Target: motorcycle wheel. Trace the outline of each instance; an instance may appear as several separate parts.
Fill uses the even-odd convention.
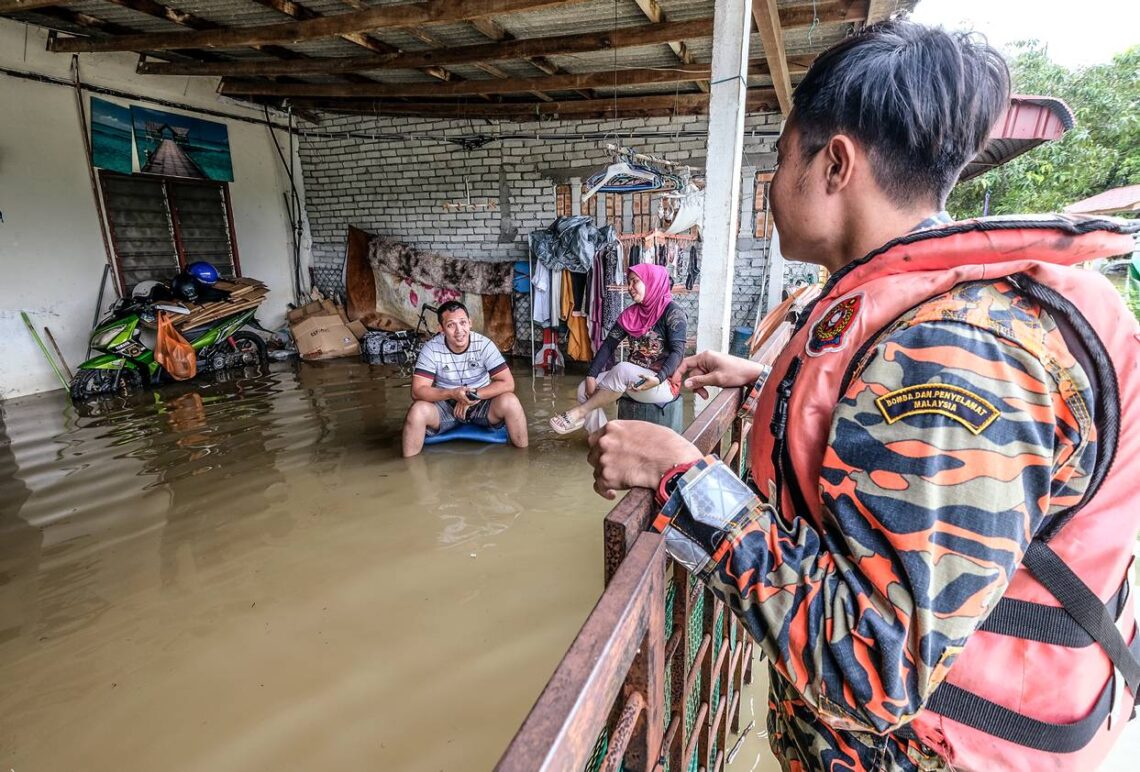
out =
[[[269,360],[266,345],[263,339],[254,333],[245,331],[238,331],[215,347],[215,352],[210,358],[211,370],[219,370],[255,366],[263,370]]]
[[[69,391],[72,400],[78,404],[95,398],[111,396],[127,397],[141,390],[143,385],[142,377],[138,371],[130,368],[125,368],[119,371],[99,369],[95,370],[80,370],[72,380]]]

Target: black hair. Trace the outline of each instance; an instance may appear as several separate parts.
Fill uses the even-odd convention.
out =
[[[982,149],[995,122],[1009,103],[1010,75],[1005,61],[996,50],[972,34],[952,32],[907,21],[888,21],[865,29],[820,54],[795,92],[791,123],[799,130],[801,149],[809,160],[836,134],[845,134],[859,141],[868,152],[875,181],[894,202],[902,204],[928,200],[941,208],[965,165]]]
[[[463,311],[470,319],[470,314],[466,306],[461,302],[457,300],[450,300],[440,305],[437,311],[437,320],[441,327],[443,326],[443,320],[444,314],[459,310]]]

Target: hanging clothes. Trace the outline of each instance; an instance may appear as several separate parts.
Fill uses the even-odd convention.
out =
[[[536,261],[534,265],[534,272],[532,277],[533,297],[532,320],[544,326],[549,326],[551,322],[551,301],[550,297],[551,277],[551,269]]]
[[[641,263],[643,250],[641,246],[635,244],[630,248],[629,257],[629,267],[636,265]]]
[[[570,281],[571,291],[573,302],[573,312],[583,315],[586,315],[588,311],[588,305],[586,300],[588,281],[588,273],[568,272]],[[591,269],[592,271],[597,262],[596,254]]]
[[[688,273],[685,284],[687,290],[692,290],[699,280],[700,271],[699,252],[697,245],[695,244],[689,249]]]
[[[560,316],[565,319],[569,333],[567,343],[567,354],[572,360],[589,362],[593,355],[585,316],[579,316],[574,313],[574,276],[580,276],[585,280],[585,274],[578,274],[568,271],[562,271]]]
[[[559,269],[551,270],[551,276],[549,294],[549,306],[550,318],[549,325],[556,328],[559,326],[559,322],[562,317],[563,271]]]
[[[604,300],[607,293],[606,286],[606,278],[612,270],[608,263],[612,263],[620,252],[620,245],[616,245],[611,249],[597,254],[593,268],[589,275],[589,284],[587,290],[587,300],[588,306],[587,327],[592,348],[595,352],[601,344],[605,334],[604,317]]]

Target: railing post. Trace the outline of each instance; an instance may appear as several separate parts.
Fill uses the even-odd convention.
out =
[[[673,578],[674,588],[673,613],[673,628],[680,636],[672,661],[671,680],[671,703],[673,712],[679,719],[679,729],[677,737],[669,751],[670,770],[683,770],[687,769],[682,760],[682,753],[689,736],[686,730],[695,712],[697,705],[690,712],[685,687],[688,674],[689,663],[694,653],[693,643],[688,633],[692,606],[689,573],[678,564],[674,564]]]
[[[659,570],[651,577],[646,590],[649,599],[645,611],[648,618],[645,636],[629,672],[624,691],[627,697],[635,692],[639,692],[645,697],[646,705],[636,726],[626,754],[624,766],[634,770],[652,770],[656,764],[663,737],[663,706],[665,661],[664,618],[664,570]]]

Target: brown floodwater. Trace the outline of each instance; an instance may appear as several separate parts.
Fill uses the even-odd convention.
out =
[[[79,411],[59,392],[0,403],[0,770],[42,770],[487,769],[495,763],[602,591],[602,517],[611,504],[593,494],[583,438],[554,438],[545,421],[572,398],[577,377],[531,379],[528,369],[516,370],[518,389],[531,420],[530,449],[452,443],[430,448],[418,459],[400,459],[398,431],[409,399],[407,381],[388,370],[342,360],[325,364],[275,364],[266,376],[195,382]],[[773,768],[762,737],[764,701],[759,684],[743,696],[742,725],[757,721],[734,766],[743,770]]]

